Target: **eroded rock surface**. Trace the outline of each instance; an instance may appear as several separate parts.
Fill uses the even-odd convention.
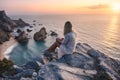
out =
[[[34,78],[38,79],[39,80],[120,80],[120,61],[115,59],[111,58],[103,53],[100,52],[94,49],[87,44],[83,43],[84,44],[78,43],[76,47],[76,49],[74,53],[72,54],[68,54],[63,56],[61,59],[57,60],[53,60],[47,64],[44,64],[43,59],[38,57],[29,62],[25,65],[19,68],[23,70],[23,71],[20,72],[13,76],[12,75],[12,79],[25,79],[29,78],[29,80],[31,80],[33,79],[33,73],[35,73],[37,74],[34,74]],[[31,78],[27,76],[31,76],[32,78]],[[24,72],[25,71],[27,72]],[[28,77],[25,77],[26,76]]]
[[[4,31],[1,29],[0,30],[0,44],[2,44],[4,42],[9,40],[10,38],[9,34]]]
[[[16,40],[19,42],[27,42],[28,40],[28,36],[24,30],[23,33],[22,31],[18,37],[16,37]]]
[[[46,39],[47,31],[46,33],[46,29],[47,28],[43,27],[39,30],[41,31],[36,32],[34,35],[34,40],[37,41],[41,41],[45,39]]]

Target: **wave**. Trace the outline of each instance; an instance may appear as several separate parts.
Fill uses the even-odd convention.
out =
[[[8,48],[6,50],[4,53],[4,57],[8,59],[9,59],[9,53],[11,53],[14,48],[17,44],[18,43],[16,43],[12,45]]]

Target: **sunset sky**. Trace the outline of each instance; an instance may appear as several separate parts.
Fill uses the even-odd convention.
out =
[[[84,14],[99,13],[97,14],[101,13],[103,14],[110,13],[119,12],[120,10],[120,0],[0,0],[0,10],[5,10],[7,13],[12,14],[81,14],[79,13],[83,14],[86,13]]]

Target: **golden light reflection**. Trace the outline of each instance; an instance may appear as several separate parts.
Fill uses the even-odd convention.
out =
[[[114,15],[111,20],[110,24],[106,29],[106,34],[104,34],[104,37],[103,42],[109,46],[109,47],[113,47],[115,44],[116,40],[118,40],[118,36],[115,34],[118,34],[119,30],[118,32],[119,29],[119,26],[117,25],[118,23],[118,16],[116,15],[117,16]]]
[[[114,3],[112,7],[115,12],[120,12],[120,4],[118,3]]]

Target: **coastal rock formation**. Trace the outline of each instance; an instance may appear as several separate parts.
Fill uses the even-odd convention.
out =
[[[16,26],[22,27],[29,26],[29,24],[25,22],[24,22],[21,18],[17,20],[12,20],[18,25]]]
[[[27,29],[27,32],[31,32],[33,30]]]
[[[28,40],[28,39],[27,35],[25,31],[24,31],[22,32],[21,32],[19,36],[16,37],[16,40],[19,42],[27,42]]]
[[[65,55],[60,59],[56,60],[53,59],[52,61],[47,64],[44,64],[43,59],[40,57],[39,59],[38,57],[29,62],[25,65],[16,69],[18,71],[15,75],[11,76],[5,76],[5,75],[3,76],[13,80],[18,79],[26,80],[25,79],[29,78],[29,80],[33,80],[33,78],[38,80],[120,80],[120,61],[115,59],[111,58],[103,53],[100,52],[94,49],[87,44],[83,43],[84,44],[78,43],[76,47],[76,49],[74,53],[73,54],[69,54]],[[32,78],[30,78],[31,76]]]
[[[46,28],[43,27],[39,30],[41,31],[36,32],[34,35],[34,40],[36,41],[40,41],[46,39],[47,31],[46,33]]]
[[[55,62],[51,62],[41,67],[41,68],[38,73],[41,78],[46,80],[50,79],[51,80],[120,80],[120,67],[117,66],[120,66],[120,61],[113,59],[102,53],[90,47],[89,45],[85,44],[78,43],[76,47],[76,52],[75,52],[72,54],[68,54],[63,56],[62,58]]]
[[[5,31],[11,32],[15,27],[22,27],[29,26],[29,24],[23,21],[21,18],[17,20],[13,20],[6,15],[5,11],[0,11],[0,28],[4,30]]]
[[[55,32],[51,30],[50,33],[51,31],[50,35],[53,36],[57,36],[59,35]]]
[[[13,27],[14,27],[18,25],[10,18],[6,15],[5,11],[0,11],[0,21],[1,23],[5,23],[10,26]]]
[[[13,29],[12,28],[9,24],[2,22],[0,22],[0,28],[6,32],[12,32]]]
[[[17,20],[13,20],[6,15],[5,11],[0,11],[0,43],[2,43],[8,40],[9,40],[10,31],[11,33],[14,29],[14,28],[18,27],[22,27],[29,26],[29,24],[24,22],[22,19]]]
[[[17,29],[16,33],[17,32],[19,34],[23,31],[21,29]]]
[[[2,44],[4,42],[9,40],[10,38],[9,34],[1,29],[0,30],[0,44]]]

